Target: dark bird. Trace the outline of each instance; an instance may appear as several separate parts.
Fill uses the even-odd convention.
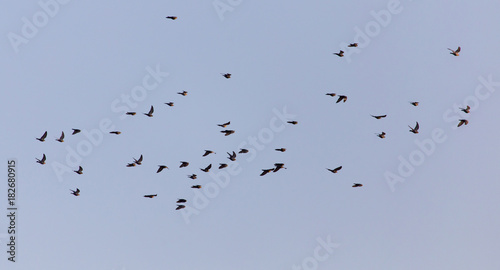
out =
[[[347,46],[349,47],[358,47],[358,43],[352,43]]]
[[[228,166],[227,164],[223,163],[218,163],[220,164],[219,169],[222,169]]]
[[[274,170],[274,168],[270,168],[272,169],[262,169],[262,174],[261,172],[260,176],[263,176]]]
[[[44,142],[46,137],[47,137],[47,131],[45,131],[43,135],[39,138],[35,138],[38,140],[42,142]]]
[[[185,199],[178,199],[176,203],[185,203],[188,201]]]
[[[188,175],[189,178],[195,180],[193,179],[197,179],[197,175],[195,174],[191,174],[193,175]]]
[[[144,197],[149,198],[153,198],[157,196],[157,194],[152,194],[150,195],[144,195]]]
[[[274,167],[273,172],[276,172],[283,168],[283,169],[287,169],[285,168],[283,163],[275,163],[274,166],[275,164],[275,169]]]
[[[188,92],[186,91],[182,91],[184,92],[178,92],[178,94],[185,96],[186,96]]]
[[[338,103],[342,101],[345,103],[347,99],[347,96],[343,95],[339,95],[338,98],[339,99],[335,102]]]
[[[327,170],[333,173],[337,173],[338,171],[342,169],[342,166],[340,166],[334,169],[331,169],[327,168]]]
[[[186,207],[185,205],[177,205],[176,210],[180,210]]]
[[[376,133],[377,136],[383,139],[383,137],[384,139],[386,134],[387,133],[383,132],[379,134]]]
[[[231,78],[231,74],[229,73],[222,74],[221,72],[222,76],[223,76],[227,79]]]
[[[415,134],[419,133],[418,132],[419,126],[418,122],[416,122],[416,125],[413,129],[410,125],[409,127],[410,129],[409,131]]]
[[[377,116],[371,115],[373,117],[377,119],[385,118],[387,115],[381,115]]]
[[[178,18],[175,16],[167,16],[166,18],[168,19],[175,20]]]
[[[44,165],[46,160],[46,156],[44,153],[42,159],[37,159],[36,157],[37,163],[39,163],[43,165]]]
[[[153,115],[154,109],[152,105],[148,113],[145,113],[143,114],[149,117],[153,117]]]
[[[142,153],[140,157],[137,161],[134,157],[134,163],[138,165],[141,165],[143,160],[143,156]]]
[[[214,153],[215,154],[213,151],[209,150],[205,150],[205,154],[204,152],[203,157],[204,157],[210,154]]]
[[[133,167],[137,165],[134,163],[129,163],[128,162],[127,167]]]
[[[414,106],[418,106],[419,104],[419,102],[410,102],[410,104],[412,104]]]
[[[470,109],[471,109],[469,105],[465,108],[461,108],[459,109],[465,113],[470,113]]]
[[[179,168],[187,167],[189,164],[189,162],[183,161],[181,161],[181,164]]]
[[[205,168],[203,169],[201,168],[199,169],[205,172],[209,172],[209,171],[212,166],[212,164],[210,164]]]
[[[344,51],[340,50],[339,53],[332,53],[340,57],[343,57],[344,55]]]
[[[224,130],[220,132],[225,134],[225,136],[226,136],[230,135],[236,132],[233,130]]]
[[[81,175],[82,173],[83,175],[83,170],[82,166],[79,166],[79,169],[74,171],[76,173]]]
[[[447,49],[451,51],[450,54],[454,55],[455,56],[459,56],[459,53],[461,49],[460,46],[456,49],[458,50],[453,50],[449,48]]]
[[[359,183],[354,183],[352,187],[362,187],[363,185]]]
[[[79,129],[72,129],[73,131],[72,135],[74,135],[81,132],[81,130]]]
[[[136,115],[136,112],[127,112],[126,115]]]
[[[230,161],[235,161],[236,159],[236,154],[233,150],[232,154],[228,152],[226,153],[229,155],[228,159],[232,160]]]
[[[194,185],[190,188],[201,189],[202,186],[200,185]]]
[[[335,93],[326,93],[326,95],[333,97],[337,96],[336,95]]]
[[[239,153],[241,154],[242,153],[247,153],[250,151],[247,149],[240,149]]]
[[[166,168],[167,169],[169,168],[165,165],[158,165],[159,167],[157,171],[157,173],[159,173],[164,169]]]
[[[460,119],[457,127],[459,127],[465,124],[466,125],[469,123],[468,120],[464,119]]]
[[[80,194],[80,191],[77,187],[76,191],[74,190],[72,190],[70,189],[72,195],[77,196],[81,195]]]
[[[167,105],[171,107],[175,105],[174,104],[173,102],[167,102],[169,103],[164,103]]]
[[[277,148],[279,149],[275,149],[275,151],[285,152],[286,150],[286,148]]]
[[[287,121],[287,123],[295,125],[299,123],[296,121]]]
[[[64,133],[63,131],[62,134],[60,137],[61,138],[56,139],[56,141],[63,142],[64,142],[64,136],[65,138]]]
[[[217,125],[223,128],[226,128],[229,124],[230,126],[230,121],[227,122],[223,124],[219,124]]]
[[[113,134],[114,134],[118,135],[122,133],[119,131],[112,131],[108,133]]]

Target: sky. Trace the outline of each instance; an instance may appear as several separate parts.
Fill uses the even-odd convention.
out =
[[[500,203],[498,119],[500,112],[500,55],[494,52],[500,45],[498,12],[500,3],[483,0],[471,2],[398,0],[350,1],[250,1],[246,0],[174,1],[96,1],[44,0],[0,3],[0,90],[2,176],[0,186],[0,200],[3,214],[0,220],[0,269],[87,269],[112,270],[161,269],[197,270],[253,269],[408,269],[499,269],[500,237]],[[15,159],[15,234],[9,234],[8,163]],[[286,168],[260,177],[261,170],[273,168],[275,163],[284,163]],[[225,137],[218,125],[229,121],[234,134]],[[248,148],[249,152],[229,161],[227,153]],[[142,165],[129,168],[125,166],[143,154]],[[175,211],[179,198],[187,199],[186,208]],[[11,237],[15,237],[15,254],[9,254]],[[420,127],[418,135],[408,131],[418,121]],[[460,47],[459,57],[451,55],[449,49]],[[336,103],[338,94],[348,96],[346,102]],[[35,161],[45,154],[47,158],[44,166]],[[468,125],[457,126],[459,119],[468,119]],[[179,169],[180,161],[189,161],[189,166]],[[207,173],[200,171],[211,163],[213,168]],[[468,105],[472,108],[468,114],[459,111]],[[388,115],[379,121],[369,115]],[[157,174],[158,164],[169,168]],[[216,153],[203,157],[204,150],[212,150]],[[37,140],[47,130],[45,143]],[[153,105],[153,117],[144,116]],[[64,143],[55,141],[64,132]],[[83,166],[83,175],[72,172]],[[343,168],[335,174],[326,169]],[[343,58],[332,54],[344,50]],[[83,130],[71,136],[72,128]],[[231,165],[218,170],[219,163]],[[80,196],[70,194],[78,187]],[[152,200],[143,195],[158,194]],[[133,116],[124,115],[129,111],[138,112]],[[186,177],[197,173],[197,180]],[[176,21],[164,18],[177,15]],[[385,139],[376,136],[385,131]]]

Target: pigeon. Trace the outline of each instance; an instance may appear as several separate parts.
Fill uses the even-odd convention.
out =
[[[186,91],[182,91],[184,92],[180,92],[176,93],[181,95],[186,96],[188,92]]]
[[[247,149],[240,149],[239,153],[241,154],[242,153],[247,153],[250,151]]]
[[[169,103],[164,103],[167,105],[171,107],[174,106],[174,102],[167,102]]]
[[[127,112],[126,115],[136,115],[136,112]]]
[[[222,169],[228,166],[227,164],[223,163],[218,163],[220,164],[219,169]]]
[[[128,162],[127,167],[133,167],[137,165],[134,163],[129,163]]]
[[[283,163],[275,163],[274,166],[275,164],[275,169],[274,167],[273,172],[276,172],[283,168],[283,169],[287,169],[285,168]]]
[[[152,105],[148,113],[145,113],[143,114],[149,117],[153,117],[153,115],[154,109]]]
[[[295,125],[299,123],[296,121],[287,121],[287,123]]]
[[[221,72],[222,76],[223,76],[227,79],[231,78],[231,74],[229,73],[222,74]]]
[[[459,53],[461,49],[460,46],[456,49],[458,50],[453,50],[449,48],[447,49],[451,51],[450,54],[454,55],[455,56],[459,56]]]
[[[177,205],[176,210],[180,210],[186,207],[185,205]]]
[[[42,159],[37,159],[36,157],[37,163],[39,163],[43,165],[44,165],[46,160],[46,156],[44,153]]]
[[[44,142],[46,137],[47,137],[47,131],[45,131],[43,135],[39,138],[35,138],[41,142]]]
[[[333,97],[337,96],[336,95],[335,93],[326,93],[326,95]]]
[[[386,134],[387,133],[383,132],[379,134],[376,134],[377,136],[383,139],[383,137],[384,139]]]
[[[138,165],[141,165],[143,160],[143,156],[142,154],[138,160],[137,161],[134,157],[134,163]]]
[[[112,131],[108,133],[113,134],[114,134],[118,135],[122,133],[119,131]]]
[[[347,46],[349,47],[358,47],[358,43],[352,43]]]
[[[419,104],[419,102],[410,102],[410,104],[412,104],[414,106],[418,106]]]
[[[190,188],[201,189],[202,186],[200,185],[194,185]]]
[[[197,175],[195,174],[191,174],[193,175],[188,175],[189,178],[195,180],[193,179],[197,179]]]
[[[176,203],[185,203],[188,201],[185,199],[178,199]]]

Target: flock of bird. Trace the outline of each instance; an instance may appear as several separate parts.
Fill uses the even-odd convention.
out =
[[[269,173],[275,173],[282,169],[287,169],[284,163],[274,163],[274,167],[263,169],[259,176],[264,176]],[[235,133],[235,130],[226,128],[232,123],[229,121],[222,124],[218,124],[219,127],[224,128],[220,132],[227,136]],[[132,162],[126,164],[126,167],[134,167],[142,165],[143,161],[142,153],[138,159],[133,158]],[[334,93],[325,93],[331,97],[337,97],[336,103],[347,102],[347,96]],[[186,199],[181,198],[176,201],[177,206],[174,210],[180,210],[185,208]],[[410,133],[419,134],[419,124],[417,121],[414,127],[408,125]],[[229,161],[236,161],[237,151],[227,152]],[[36,158],[36,162],[42,165],[46,164],[47,157],[44,153],[41,159]],[[164,164],[159,164],[156,173],[160,173],[164,170],[170,168]],[[142,114],[153,118],[154,109],[153,104],[149,111]],[[326,168],[329,172],[336,174],[343,168],[339,166],[333,169]],[[459,46],[456,50],[448,49],[453,56],[458,56],[461,49]],[[212,168],[212,163],[205,167],[199,169],[203,172],[208,173]],[[186,161],[180,161],[179,169],[188,167],[190,163]],[[65,137],[64,130],[59,137],[54,140],[63,143]],[[458,127],[468,124],[468,120],[464,119],[459,119]],[[43,143],[47,137],[47,131],[45,131],[41,137],[36,139]],[[72,195],[76,196],[80,196],[80,189],[76,187],[76,190],[70,190]],[[204,150],[202,157],[205,157],[211,154],[216,154],[211,150]],[[387,117],[387,115],[370,115],[374,118],[379,120]],[[386,138],[386,132],[375,133],[378,137],[382,139]],[[80,175],[83,174],[83,167],[79,166],[74,172]],[[233,74],[227,73],[220,73],[225,79],[230,79]],[[218,170],[228,167],[228,163],[219,163]],[[460,108],[463,113],[470,113],[470,105],[465,108]],[[146,194],[144,198],[155,198],[159,194]],[[196,181],[197,174],[192,173],[187,177]],[[76,135],[82,131],[79,129],[72,129],[72,135]],[[238,151],[238,154],[244,154],[250,151],[243,148]],[[201,189],[203,185],[198,184],[190,186],[194,189]],[[344,51],[340,50],[339,53],[333,53],[339,57],[344,57]],[[352,187],[363,187],[362,183],[353,183]],[[176,93],[183,96],[187,96],[188,91],[184,91]],[[416,100],[409,103],[415,107],[420,104]],[[280,152],[285,152],[287,148],[278,148],[274,150]],[[125,112],[129,116],[135,116],[137,112]],[[121,131],[111,131],[110,134],[120,135]],[[287,121],[288,124],[297,125],[298,121]],[[347,47],[357,47],[358,43],[351,43]],[[166,102],[165,104],[171,107],[174,106],[174,102]],[[168,16],[167,19],[176,20],[177,16]]]

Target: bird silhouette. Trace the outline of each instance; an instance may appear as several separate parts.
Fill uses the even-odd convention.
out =
[[[275,149],[275,151],[284,152],[286,151],[286,148],[277,148],[279,149]]]
[[[224,131],[220,131],[220,132],[225,134],[225,136],[228,136],[236,132],[233,130],[222,130]]]
[[[205,150],[205,154],[204,152],[203,157],[204,157],[210,154],[214,153],[214,154],[216,153],[210,150]]]
[[[125,166],[129,167],[133,167],[137,165],[134,163],[129,163]]]
[[[352,43],[347,46],[349,47],[358,47],[358,43]]]
[[[470,109],[471,109],[469,105],[465,108],[461,108],[459,109],[465,113],[470,113]]]
[[[226,128],[229,124],[230,126],[230,121],[227,122],[222,124],[219,124],[217,125],[223,128]]]
[[[194,185],[190,188],[199,189],[201,189],[202,186],[200,185]]]
[[[467,125],[469,123],[468,120],[464,119],[460,119],[458,124],[457,127],[459,127],[463,125]]]
[[[149,117],[153,117],[153,115],[154,109],[152,105],[148,113],[145,113],[143,114]]]
[[[337,173],[338,171],[342,169],[342,166],[340,166],[334,169],[331,169],[327,168],[327,170],[333,173]]]
[[[181,95],[186,96],[188,92],[186,91],[182,91],[184,92],[180,92],[176,93]]]
[[[180,210],[186,207],[185,205],[177,205],[176,210]]]
[[[232,160],[230,161],[235,161],[236,159],[236,154],[233,150],[232,154],[228,152],[226,153],[229,155],[228,159]]]
[[[373,117],[377,119],[385,118],[387,115],[381,115],[377,116],[371,115]]]
[[[175,20],[178,18],[175,16],[167,16],[166,18],[168,19]]]
[[[185,199],[178,199],[176,203],[185,203],[188,201]]]
[[[343,95],[338,95],[338,100],[335,102],[338,103],[342,101],[345,103],[347,99],[347,96]]]
[[[72,129],[73,131],[72,135],[74,135],[81,132],[81,130],[79,129]]]
[[[149,198],[153,198],[157,196],[157,194],[151,194],[149,195],[144,195],[144,197]]]
[[[218,163],[220,164],[219,169],[222,169],[228,166],[227,164],[223,163]]]
[[[250,151],[247,149],[240,149],[239,153],[241,154],[242,153],[247,153]]]
[[[81,195],[80,194],[80,190],[77,188],[76,190],[72,190],[70,189],[72,195],[77,196]]]
[[[118,135],[122,133],[119,131],[112,131],[108,133],[113,134],[114,134]]]
[[[231,78],[231,74],[229,73],[222,74],[221,72],[221,75],[225,77],[227,79]]]
[[[379,134],[376,133],[377,136],[383,139],[383,137],[384,139],[386,134],[387,133],[383,132]]]
[[[193,179],[197,179],[197,175],[195,174],[191,174],[193,175],[188,175],[189,178],[195,180]]]
[[[143,160],[143,156],[141,153],[141,155],[137,161],[134,157],[134,163],[138,165],[141,165]]]
[[[410,104],[412,104],[414,106],[418,106],[419,104],[419,102],[410,102]]]
[[[299,123],[296,121],[287,121],[287,123],[295,125]]]
[[[205,168],[201,168],[199,169],[205,172],[209,172],[209,171],[212,166],[212,164],[210,164]]]
[[[181,166],[180,164],[179,168],[187,167],[189,164],[189,162],[183,161],[181,161]]]
[[[167,105],[171,107],[174,106],[174,102],[167,102],[169,103],[164,103]]]
[[[36,157],[37,163],[39,163],[43,165],[44,165],[46,160],[46,156],[44,153],[42,159],[37,159]]]
[[[136,115],[136,112],[127,112],[126,115]]]
[[[459,53],[461,49],[460,46],[456,49],[458,50],[453,50],[449,48],[447,49],[451,51],[450,54],[454,55],[455,56],[459,56]]]
[[[332,53],[340,57],[343,57],[344,55],[344,51],[340,50],[339,53]]]
[[[47,131],[45,131],[43,135],[39,138],[35,138],[38,140],[42,142],[44,142],[46,137],[47,137]]]
[[[410,129],[409,131],[415,134],[416,134],[418,133],[419,125],[417,121],[416,124],[414,128],[413,129],[410,125],[409,127]]]
[[[82,166],[79,166],[79,169],[74,171],[76,173],[81,175],[82,173],[83,175],[83,170]]]
[[[63,142],[64,142],[64,138],[65,136],[63,131],[60,137],[61,138],[56,139],[56,141]]]
[[[359,183],[354,183],[352,187],[362,187],[363,185]]]
[[[167,169],[169,168],[165,165],[158,165],[159,167],[157,171],[157,173],[159,173],[164,169],[166,168]]]

